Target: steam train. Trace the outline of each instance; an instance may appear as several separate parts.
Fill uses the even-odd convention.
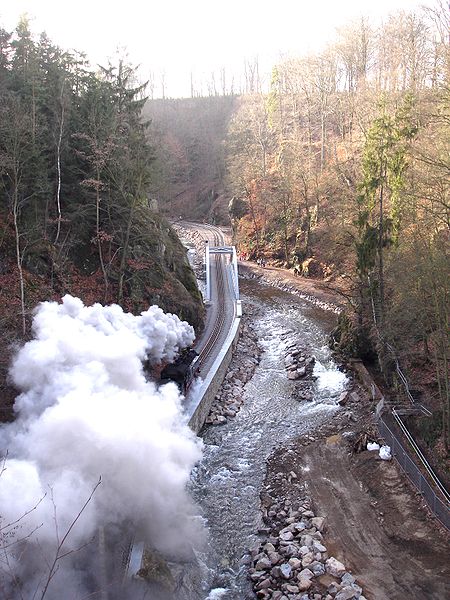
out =
[[[183,394],[186,394],[195,377],[198,373],[200,368],[199,361],[199,355],[193,348],[187,348],[180,353],[175,362],[165,366],[161,372],[161,383],[167,383],[170,381],[174,381],[178,386]]]

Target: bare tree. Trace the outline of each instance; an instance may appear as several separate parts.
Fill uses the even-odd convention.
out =
[[[31,133],[33,125],[32,119],[18,99],[12,96],[5,96],[0,109],[0,170],[4,173],[6,184],[5,191],[9,201],[9,207],[14,227],[15,239],[15,252],[19,286],[22,328],[22,333],[26,334],[25,284],[23,268],[23,254],[26,243],[23,238],[20,219],[22,210],[31,197],[26,196],[25,186],[23,185],[24,171],[29,160],[32,141]]]

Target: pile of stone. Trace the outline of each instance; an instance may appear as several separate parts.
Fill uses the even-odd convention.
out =
[[[341,562],[329,554],[324,543],[325,518],[314,514],[309,500],[303,499],[296,509],[289,500],[276,501],[265,508],[265,520],[272,523],[271,527],[260,531],[267,534],[265,540],[256,548],[250,551],[251,563],[249,574],[257,599],[266,600],[365,600],[361,587],[357,585],[355,578],[349,573]],[[296,474],[292,471],[287,478],[297,478]]]
[[[179,237],[193,249],[195,249],[195,253],[191,254],[191,259],[192,267],[198,280],[202,280],[205,279],[204,259],[205,251],[205,241],[202,235],[197,230],[183,227],[183,225],[177,223],[173,223],[173,227],[176,231]]]
[[[229,368],[225,377],[224,382],[221,387],[213,402],[210,413],[204,423],[211,425],[221,425],[227,423],[230,418],[234,418],[239,411],[243,403],[244,386],[252,377],[255,369],[259,362],[261,351],[257,342],[257,337],[252,327],[246,322],[244,322],[241,331],[240,337]],[[248,321],[251,316],[249,310],[246,310],[245,321]]]
[[[301,379],[311,376],[314,368],[315,358],[306,354],[304,349],[300,347],[295,343],[291,343],[286,349],[284,361],[285,368],[287,372],[288,379],[295,381]]]

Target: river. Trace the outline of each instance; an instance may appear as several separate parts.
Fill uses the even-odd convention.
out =
[[[203,567],[201,598],[211,600],[241,600],[254,597],[246,577],[246,568],[242,559],[248,549],[257,544],[258,530],[261,526],[259,494],[264,480],[267,458],[277,445],[287,443],[293,438],[308,435],[332,418],[338,409],[337,400],[348,380],[334,362],[327,344],[328,335],[335,322],[335,316],[280,290],[251,281],[245,281],[242,286],[243,308],[252,306],[256,315],[253,325],[258,335],[262,350],[261,359],[252,378],[244,388],[244,404],[237,416],[220,427],[207,427],[201,432],[205,446],[203,459],[192,474],[190,490],[201,510],[209,531],[208,549],[197,556]],[[312,402],[299,402],[291,397],[295,384],[288,380],[284,366],[286,348],[296,341],[316,358],[314,373],[315,379],[311,382]]]

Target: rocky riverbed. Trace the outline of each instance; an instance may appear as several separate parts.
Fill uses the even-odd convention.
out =
[[[260,494],[262,516],[264,525],[259,532],[262,538],[259,544],[250,550],[248,560],[249,566],[249,576],[252,581],[256,597],[265,600],[336,600],[365,599],[360,586],[352,573],[347,570],[345,565],[328,551],[327,542],[327,516],[317,515],[313,508],[313,500],[302,476],[302,468],[298,460],[298,450],[293,444],[289,444],[271,455],[267,462],[267,474],[264,487]],[[291,470],[286,472],[287,464]]]
[[[277,452],[267,458],[267,473],[264,488],[261,494],[260,514],[262,521],[257,533],[260,541],[242,557],[241,563],[247,571],[256,598],[264,600],[330,600],[335,598],[339,600],[364,599],[362,589],[340,561],[328,553],[326,545],[326,517],[315,514],[312,509],[312,500],[306,487],[297,473],[291,459],[288,464],[292,466],[292,471],[279,470],[275,474],[270,467]],[[206,425],[223,425],[236,416],[244,402],[243,388],[251,379],[258,364],[263,349],[258,342],[258,336],[252,324],[258,313],[250,304],[244,318],[244,323],[237,348],[223,385],[214,402]],[[285,376],[291,391],[290,398],[300,403],[313,401],[313,389],[318,377],[314,372],[315,357],[293,329],[288,329],[280,334],[280,343],[284,349],[281,357]],[[346,390],[336,398],[336,403],[342,405],[355,402],[359,398],[354,391],[352,400]],[[307,443],[315,439],[312,431],[303,439]],[[339,422],[348,421],[349,413],[347,409],[346,416],[340,415]]]

